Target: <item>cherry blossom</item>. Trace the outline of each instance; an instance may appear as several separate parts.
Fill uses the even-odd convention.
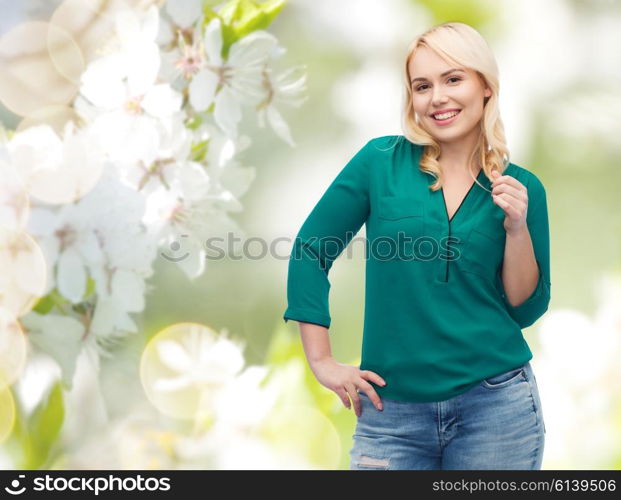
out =
[[[242,117],[241,105],[246,103],[255,104],[264,96],[264,67],[277,44],[276,38],[266,31],[258,30],[232,44],[226,62],[222,57],[222,28],[220,19],[216,17],[209,22],[204,31],[203,39],[206,55],[206,65],[193,78],[189,86],[189,102],[196,111],[205,111],[215,101],[214,119],[226,134],[233,137],[237,137],[237,127]]]
[[[155,7],[151,7],[142,23],[132,11],[126,12],[119,16],[116,24],[119,43],[112,46],[114,51],[91,62],[81,76],[80,98],[76,100],[76,109],[91,126],[98,144],[113,161],[130,162],[141,161],[149,165],[156,159],[160,143],[160,121],[168,119],[181,110],[182,96],[167,83],[157,83],[160,60],[159,48],[155,42],[159,13]]]

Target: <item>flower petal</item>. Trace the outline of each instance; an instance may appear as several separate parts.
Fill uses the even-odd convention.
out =
[[[271,34],[265,31],[260,30],[251,33],[235,43],[231,46],[228,59],[228,63],[236,67],[246,68],[250,66],[260,65],[266,62],[271,52],[277,44],[277,39]]]
[[[142,21],[141,33],[145,40],[155,41],[158,33],[159,27],[159,10],[156,5],[151,5],[146,12]]]
[[[57,285],[59,292],[73,303],[77,303],[82,301],[86,290],[86,279],[87,281],[86,271],[82,259],[78,253],[74,248],[69,247],[61,253],[57,266]]]
[[[296,145],[291,136],[289,127],[286,122],[278,111],[272,104],[267,107],[267,117],[269,122],[276,134],[291,146],[295,147]]]
[[[205,69],[202,70],[194,76],[189,86],[189,98],[191,106],[197,111],[205,111],[211,104],[213,102],[219,78],[213,71]]]
[[[156,81],[161,63],[158,45],[154,42],[146,42],[140,41],[127,52],[128,67],[128,77],[127,84],[129,93],[132,97],[144,95]]]
[[[142,108],[151,115],[159,118],[167,117],[180,109],[182,101],[182,97],[179,92],[171,88],[169,84],[157,84],[149,89],[141,103]]]
[[[185,28],[190,27],[200,17],[202,0],[167,0],[166,5],[166,10],[176,25]]]
[[[119,107],[125,99],[126,95],[126,87],[122,80],[127,75],[127,66],[124,54],[112,54],[97,59],[90,63],[84,72],[81,76],[81,84],[80,91],[83,96],[96,106],[105,109],[113,109]]]
[[[211,20],[205,29],[204,35],[205,49],[209,62],[218,66],[222,65],[222,59],[221,55],[222,47],[222,35],[220,19],[217,17]]]
[[[241,121],[242,117],[241,107],[238,101],[228,87],[224,87],[218,94],[216,98],[216,103],[214,115],[214,119],[224,132],[231,137],[237,137],[237,124]]]

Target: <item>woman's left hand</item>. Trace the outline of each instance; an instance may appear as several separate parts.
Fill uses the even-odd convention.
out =
[[[507,233],[517,233],[527,228],[526,219],[528,204],[528,197],[526,187],[513,177],[508,175],[500,175],[497,171],[493,171],[492,174],[492,201],[505,211],[504,227]]]

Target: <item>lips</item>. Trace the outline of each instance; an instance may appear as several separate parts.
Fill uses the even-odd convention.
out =
[[[431,114],[430,115],[433,119],[437,119],[434,117],[441,115],[443,115],[449,113],[457,112],[457,114],[459,114],[461,110],[459,109],[448,109],[446,110],[439,111]],[[452,117],[457,116],[458,115],[455,115]],[[451,117],[447,119],[453,118]]]
[[[459,110],[456,114],[448,118],[441,120],[432,117],[433,122],[434,126],[443,128],[449,126],[455,122],[459,116],[461,110]]]

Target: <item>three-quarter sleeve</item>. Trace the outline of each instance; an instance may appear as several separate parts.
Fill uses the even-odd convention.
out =
[[[529,204],[527,216],[527,223],[539,272],[538,282],[534,290],[526,300],[517,306],[512,306],[506,297],[500,276],[496,276],[502,292],[502,298],[509,313],[522,329],[530,326],[547,311],[551,296],[550,255],[550,246],[549,225],[547,203],[545,188],[538,178],[533,177],[529,185]]]
[[[368,141],[349,161],[332,182],[306,219],[296,237],[293,244],[288,266],[287,289],[288,306],[283,317],[284,321],[293,320],[318,324],[329,328],[331,321],[329,309],[329,295],[330,283],[328,277],[329,271],[334,261],[346,247],[367,219],[370,211],[369,190],[369,152],[371,141]]]

